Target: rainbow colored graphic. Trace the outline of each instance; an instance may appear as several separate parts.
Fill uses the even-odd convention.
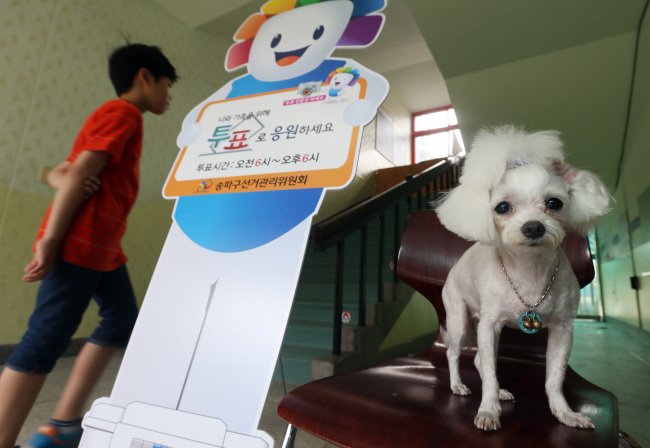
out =
[[[345,73],[353,75],[353,80],[346,85],[349,87],[354,86],[356,82],[360,77],[360,73],[358,69],[349,66],[347,67],[342,67],[338,68],[330,73],[324,84],[330,84],[333,77],[337,74]]]
[[[247,64],[249,60],[249,56],[253,41],[259,30],[268,19],[276,15],[298,8],[333,0],[271,0],[262,6],[261,13],[251,15],[240,27],[234,35],[235,43],[229,48],[226,58],[226,70],[233,71]],[[371,14],[385,8],[385,0],[334,0],[338,1],[350,1],[353,5],[352,17],[335,47],[364,47],[370,45],[376,38],[383,24],[383,16]]]

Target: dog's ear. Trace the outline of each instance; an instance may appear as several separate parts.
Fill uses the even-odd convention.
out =
[[[497,231],[494,223],[490,201],[490,192],[482,187],[471,183],[469,184],[461,184],[444,196],[435,206],[436,212],[442,224],[449,230],[470,241],[478,241],[488,244],[495,243],[497,236]]]
[[[502,178],[507,168],[506,160],[512,149],[509,145],[504,145],[502,137],[511,137],[518,132],[516,128],[510,126],[492,130],[484,129],[478,132],[467,155],[459,181],[461,183],[434,205],[441,223],[449,230],[470,241],[478,241],[490,244],[496,241],[497,233],[494,223],[490,203],[490,191]]]
[[[561,177],[570,185],[569,193],[570,201],[567,218],[565,222],[565,226],[584,234],[598,223],[600,217],[606,214],[610,209],[609,205],[611,197],[601,179],[594,173],[584,170],[579,170],[565,163],[556,163],[554,166],[555,171]]]

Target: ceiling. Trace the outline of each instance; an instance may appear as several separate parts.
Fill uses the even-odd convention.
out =
[[[533,1],[511,0],[452,0],[406,0],[412,14],[417,17],[425,39],[443,70],[447,78],[577,46],[635,30],[638,26],[646,0],[553,0]]]

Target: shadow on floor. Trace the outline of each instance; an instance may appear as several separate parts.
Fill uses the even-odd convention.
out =
[[[584,378],[614,393],[619,400],[620,428],[629,434],[643,447],[650,447],[650,353],[650,333],[610,319],[607,323],[577,321],[575,327],[575,341],[569,364]],[[19,437],[19,443],[24,443],[38,425],[46,421],[53,411],[75,358],[62,358],[48,379],[46,384]],[[275,439],[276,447],[280,447],[287,424],[277,415],[276,408],[285,392],[281,382],[273,380],[261,418],[259,428],[269,433]],[[109,396],[122,356],[121,351],[112,361],[97,387],[93,391],[92,399]],[[300,431],[294,448],[326,448],[335,446]],[[287,384],[287,390],[295,389],[296,384]]]

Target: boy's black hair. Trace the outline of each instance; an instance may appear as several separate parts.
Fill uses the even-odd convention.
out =
[[[118,96],[130,90],[136,75],[141,68],[146,68],[156,80],[165,77],[174,82],[178,79],[175,69],[159,48],[155,46],[151,46],[143,44],[129,44],[118,48],[112,53],[109,59],[109,76]]]

